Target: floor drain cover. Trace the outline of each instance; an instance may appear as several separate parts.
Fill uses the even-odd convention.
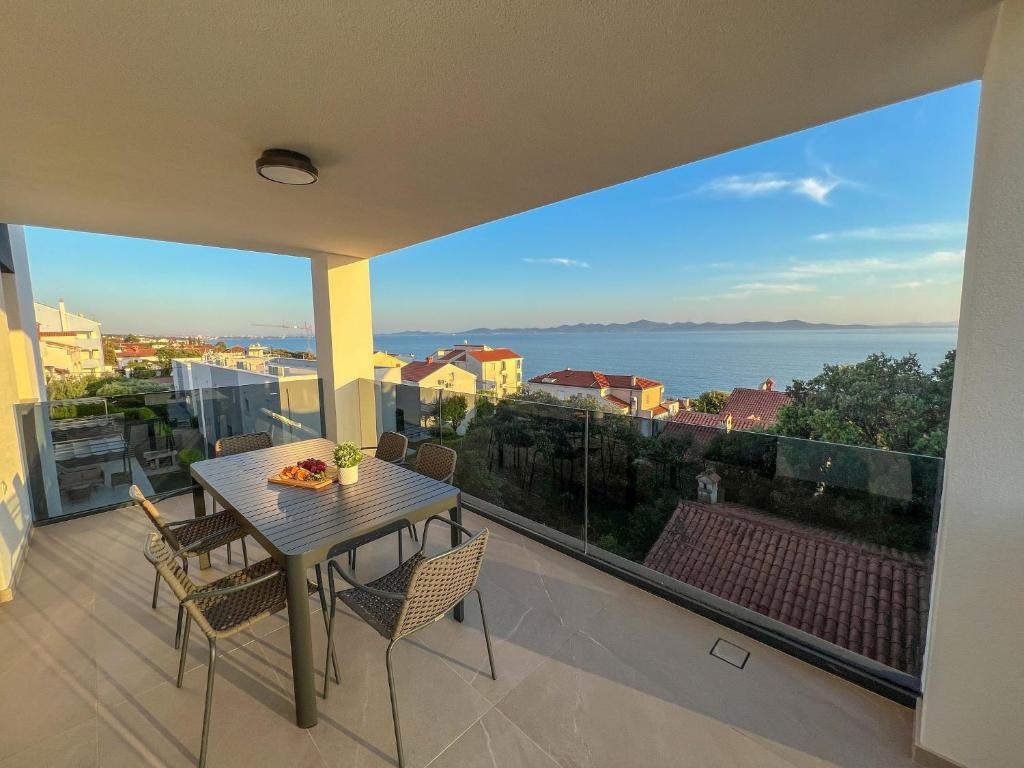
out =
[[[740,669],[743,669],[750,655],[749,652],[738,646],[719,638],[712,647],[710,654]]]

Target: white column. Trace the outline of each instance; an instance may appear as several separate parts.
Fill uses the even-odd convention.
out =
[[[323,382],[326,438],[337,441],[350,441],[360,445],[371,445],[375,440],[376,422],[372,383],[374,374],[369,260],[343,256],[313,257],[311,265],[314,313],[317,345],[318,373]]]
[[[922,705],[918,713],[917,746],[930,753],[970,768],[1024,765],[1024,467],[1024,0],[1008,0],[1003,5],[984,70],[944,489],[933,587]]]

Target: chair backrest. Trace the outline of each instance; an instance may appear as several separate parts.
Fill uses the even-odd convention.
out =
[[[154,567],[163,580],[168,584],[176,598],[180,601],[197,590],[197,586],[188,576],[163,537],[154,533],[147,535],[144,545],[144,555]],[[207,619],[194,601],[185,604],[185,608],[201,630],[209,636],[214,632]]]
[[[380,436],[376,450],[375,455],[377,459],[394,463],[401,463],[405,460],[408,444],[408,437],[395,432],[383,432]]]
[[[272,447],[271,435],[267,432],[257,432],[226,437],[216,440],[214,451],[215,457],[234,455],[251,451]]]
[[[395,640],[441,618],[476,586],[489,534],[488,529],[484,528],[458,547],[420,562],[414,569],[409,582],[404,602],[391,639]]]
[[[145,498],[138,486],[133,484],[129,490],[129,496],[141,506],[160,535],[175,552],[180,548],[180,544],[172,528],[168,527],[167,522],[152,502]]]
[[[453,449],[433,443],[426,443],[419,448],[416,456],[415,471],[419,473],[443,482],[452,483],[454,477],[457,455]]]

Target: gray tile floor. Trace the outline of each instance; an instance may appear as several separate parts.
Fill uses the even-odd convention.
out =
[[[482,583],[494,636],[498,681],[489,679],[478,609],[470,603],[463,626],[446,619],[399,645],[394,658],[409,765],[451,768],[542,766],[573,768],[640,766],[838,766],[892,768],[910,765],[912,712],[663,601],[489,522],[492,533]],[[153,571],[140,552],[147,524],[137,509],[125,509],[37,529],[15,601],[0,607],[0,766],[189,766],[197,759],[205,679],[205,642],[194,637],[183,690],[173,687],[176,657],[172,642],[175,611],[166,588],[157,611],[149,607]],[[217,668],[210,766],[396,766],[384,663],[385,641],[351,615],[343,614],[336,632],[343,680],[320,705],[320,723],[308,732],[294,726],[286,621],[276,616],[236,639]],[[358,575],[365,580],[394,565],[394,537],[361,550]],[[709,655],[720,636],[751,653],[743,670]],[[190,516],[192,500],[186,495],[159,505],[170,518]],[[318,615],[313,622],[320,680],[325,643]],[[228,568],[222,553],[215,558],[213,576]],[[467,514],[471,528],[486,523]]]

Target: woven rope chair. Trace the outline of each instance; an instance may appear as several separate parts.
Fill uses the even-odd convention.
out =
[[[432,516],[426,521],[421,549],[394,570],[366,584],[362,584],[346,573],[332,560],[329,564],[328,572],[331,597],[330,619],[328,623],[328,658],[333,658],[334,650],[333,630],[338,600],[342,601],[387,640],[386,663],[399,767],[405,767],[392,658],[392,652],[398,641],[439,620],[470,593],[475,592],[480,606],[482,623],[492,679],[497,678],[482,596],[477,584],[489,531],[485,528],[474,534],[462,526],[444,517]],[[469,539],[457,547],[432,557],[424,555],[430,524],[435,521],[445,523],[468,535]],[[335,585],[335,573],[352,587],[338,592]],[[329,682],[325,671],[324,698],[328,695]]]
[[[244,532],[230,512],[224,511],[198,518],[171,522],[166,520],[153,503],[148,500],[135,484],[129,490],[130,497],[141,506],[161,537],[182,561],[184,572],[188,572],[188,559],[203,556],[222,546],[229,546],[232,541],[241,539],[243,543],[243,557],[248,567],[248,557],[244,545]],[[179,605],[175,639],[175,648],[179,647],[182,626],[183,612]],[[152,607],[157,608],[161,578],[158,572],[154,583]]]
[[[457,454],[453,449],[434,443],[428,443],[421,446],[417,453],[414,468],[416,472],[449,484],[453,482],[457,458]]]
[[[272,442],[270,434],[265,432],[250,433],[226,437],[216,440],[214,448],[214,458],[229,456],[272,447]],[[245,537],[241,541],[244,562],[248,566]],[[233,561],[230,543],[227,548],[227,559],[229,564]],[[217,508],[216,501],[212,499],[212,509],[216,514]]]
[[[375,458],[385,461],[398,464],[404,463],[408,447],[408,438],[401,434],[394,432],[383,432],[380,436],[375,452]]]
[[[191,624],[195,623],[208,639],[209,648],[207,682],[199,764],[203,768],[206,762],[217,654],[217,640],[233,635],[287,607],[285,574],[273,560],[268,558],[204,586],[195,585],[178,562],[182,551],[173,551],[165,540],[157,534],[149,534],[144,545],[144,555],[155,567],[158,577],[167,582],[185,612],[184,640],[181,647],[176,686],[182,688]],[[316,586],[307,582],[309,595],[316,591]]]

